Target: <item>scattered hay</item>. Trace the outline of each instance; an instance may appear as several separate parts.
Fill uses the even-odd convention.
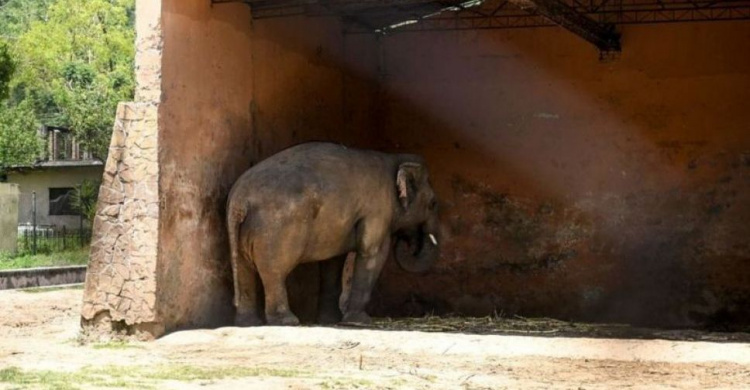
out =
[[[448,316],[444,317],[428,315],[424,317],[412,318],[375,318],[372,325],[363,327],[372,329],[387,330],[433,332],[461,333],[485,335],[518,335],[560,337],[617,338],[640,339],[660,339],[690,341],[737,342],[750,342],[750,333],[742,332],[728,333],[712,332],[690,329],[664,329],[642,328],[621,324],[600,324],[573,322],[547,318],[528,318],[517,316],[508,318],[499,316],[469,317]]]

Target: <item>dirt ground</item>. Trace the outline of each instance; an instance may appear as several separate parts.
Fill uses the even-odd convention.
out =
[[[750,346],[747,334],[667,333],[652,332],[636,339],[608,338],[612,327],[576,326],[560,322],[539,323],[517,318],[522,324],[502,324],[491,327],[492,319],[478,319],[484,334],[469,334],[477,326],[468,320],[381,321],[372,329],[308,327],[282,328],[276,327],[228,328],[174,332],[154,342],[110,342],[81,345],[78,324],[82,291],[78,288],[42,292],[2,291],[0,298],[0,388],[84,389],[114,387],[146,388],[345,389],[599,389],[625,388],[646,389],[733,389],[750,388]],[[431,332],[396,330],[405,328],[423,329]],[[676,338],[714,341],[675,341]],[[487,331],[504,327],[508,329],[500,332]]]

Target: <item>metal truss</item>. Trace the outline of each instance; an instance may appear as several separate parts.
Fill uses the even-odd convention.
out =
[[[578,13],[602,24],[618,25],[732,20],[750,20],[750,0],[691,1],[687,0],[564,0],[563,2],[575,9]],[[527,28],[556,26],[559,24],[532,8],[525,11],[506,0],[489,0],[480,9],[464,10],[442,14],[436,17],[423,19],[416,23],[400,27],[399,32],[417,31]]]
[[[625,24],[662,23],[727,20],[750,20],[750,0],[726,0],[704,1],[678,0],[559,0],[598,23]],[[518,28],[552,26],[557,25],[533,10],[525,11],[509,0],[483,0],[479,6],[453,10],[430,16],[404,14],[404,21],[411,20],[420,22],[399,26],[398,31],[413,31],[455,29]],[[365,15],[385,6],[396,7],[428,3],[422,0],[226,0],[211,0],[214,4],[239,2],[247,4],[254,8],[253,17],[257,19],[301,15],[319,16],[338,15],[341,9],[347,11],[345,16],[355,17],[359,14]],[[443,1],[434,3],[444,4],[448,10],[456,2]]]
[[[717,0],[711,1],[689,0],[444,0],[440,1],[430,0],[212,0],[212,3],[242,2],[252,7],[254,19],[301,15],[316,16],[340,16],[347,22],[345,32],[351,34],[371,33],[388,34],[422,31],[502,29],[562,26],[598,47],[603,60],[620,52],[620,40],[616,25],[731,20],[750,20],[750,0]]]
[[[620,36],[616,31],[614,25],[610,23],[602,23],[591,19],[583,13],[578,11],[575,7],[567,4],[559,0],[510,0],[514,5],[531,14],[538,14],[570,31],[596,46],[602,53],[617,52],[621,51]]]

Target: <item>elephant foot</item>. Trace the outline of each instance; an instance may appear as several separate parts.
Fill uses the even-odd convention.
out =
[[[263,325],[263,321],[257,313],[250,311],[246,312],[238,312],[235,317],[235,326],[241,327],[258,326]]]
[[[284,313],[286,314],[270,315],[267,314],[267,324],[271,326],[295,326],[300,324],[299,320],[294,314],[290,313]]]
[[[368,325],[372,323],[371,317],[363,311],[359,312],[355,312],[347,313],[343,316],[342,323],[345,324],[361,324]]]
[[[328,310],[324,311],[321,311],[318,316],[318,324],[330,325],[339,323],[342,319],[342,314],[337,310]]]

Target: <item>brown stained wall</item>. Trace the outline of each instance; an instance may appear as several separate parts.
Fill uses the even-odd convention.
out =
[[[624,50],[620,61],[600,63],[592,46],[557,28],[519,30],[397,34],[384,40],[385,71],[383,104],[385,149],[418,152],[427,157],[442,204],[445,250],[436,270],[418,279],[401,271],[391,262],[386,268],[371,308],[378,314],[460,313],[474,315],[501,313],[672,325],[750,323],[750,151],[747,104],[750,99],[750,22],[726,22],[670,25],[629,26],[622,29]]]
[[[232,179],[240,175],[243,167],[249,165],[253,155],[249,109],[252,95],[250,12],[241,3],[212,8],[209,1],[165,1],[163,2],[162,23],[164,38],[162,57],[162,101],[159,120],[161,217],[159,226],[158,301],[163,303],[160,307],[160,315],[168,329],[196,324],[226,324],[231,315],[230,265],[226,258],[227,253],[222,208]]]
[[[253,119],[261,137],[262,156],[266,157],[290,145],[312,140],[336,141],[352,146],[370,146],[377,137],[374,117],[377,101],[377,81],[376,77],[377,51],[375,39],[370,36],[343,36],[341,23],[335,18],[283,18],[256,21],[254,27],[253,70],[254,90]]]
[[[251,21],[249,8],[241,4],[210,5],[208,0],[164,0],[162,24],[164,32],[162,98],[159,121],[161,213],[159,229],[158,298],[161,316],[167,328],[230,324],[233,316],[230,263],[224,223],[224,207],[229,189],[238,176],[254,163],[290,145],[307,140],[339,140],[348,144],[364,144],[368,133],[371,84],[359,80],[355,72],[342,69],[366,69],[366,46],[360,45],[354,55],[348,55],[339,22],[334,19],[285,19],[283,23]]]

